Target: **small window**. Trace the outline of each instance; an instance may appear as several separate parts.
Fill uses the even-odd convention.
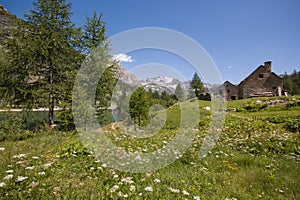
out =
[[[275,90],[278,88],[275,86],[273,86],[272,89]]]
[[[259,74],[259,78],[263,78],[265,76],[263,74]]]
[[[230,90],[228,88],[227,93],[230,93]]]

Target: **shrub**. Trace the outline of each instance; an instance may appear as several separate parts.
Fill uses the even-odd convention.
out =
[[[21,113],[12,113],[10,112],[5,114],[4,120],[0,121],[0,141],[17,141],[26,139],[34,136],[34,133],[28,130],[25,129],[29,128],[25,125],[27,124],[25,119],[19,114]]]
[[[268,107],[268,104],[266,103],[257,104],[253,103],[249,103],[251,104],[246,104],[243,108],[248,111],[252,112],[256,112]]]
[[[295,132],[300,132],[300,119],[298,118],[293,118],[295,119],[290,119],[286,120],[285,125],[284,123],[284,128],[285,128],[290,131]]]

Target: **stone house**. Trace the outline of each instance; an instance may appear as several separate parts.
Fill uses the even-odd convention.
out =
[[[237,85],[235,85],[229,82],[230,81],[225,81],[218,89],[218,95],[224,99],[225,101],[236,100],[238,99],[238,89]]]
[[[280,96],[282,95],[283,83],[283,79],[272,71],[271,61],[267,61],[263,63],[265,64],[260,66],[241,82],[238,86],[238,99],[249,98],[253,97],[266,96]]]
[[[247,98],[263,96],[281,96],[283,91],[282,92],[283,86],[283,79],[272,71],[271,61],[267,61],[263,63],[265,64],[260,66],[255,70],[239,84],[235,85],[229,82],[230,81],[225,81],[218,89],[218,96],[222,98],[223,100],[227,101],[240,99]]]

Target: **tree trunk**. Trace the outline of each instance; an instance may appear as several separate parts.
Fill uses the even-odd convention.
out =
[[[53,66],[54,65],[50,64],[49,81],[50,86],[49,97],[49,125],[51,128],[54,124],[54,100],[53,83]]]

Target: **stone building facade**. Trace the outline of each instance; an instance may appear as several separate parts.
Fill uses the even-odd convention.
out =
[[[254,71],[238,85],[238,99],[249,98],[253,97],[266,96],[280,96],[282,95],[283,83],[283,79],[272,71],[271,61],[267,61],[262,65],[260,66]]]
[[[239,84],[235,85],[227,81],[222,84],[218,89],[218,96],[227,101],[239,99],[255,97],[264,96],[281,96],[283,91],[283,79],[279,76],[272,72],[272,68],[271,61],[267,61],[263,63],[265,64],[260,66],[255,70]]]
[[[221,96],[225,101],[236,100],[238,99],[238,89],[237,85],[235,85],[229,82],[230,81],[226,81],[218,88],[218,92],[219,96]]]

